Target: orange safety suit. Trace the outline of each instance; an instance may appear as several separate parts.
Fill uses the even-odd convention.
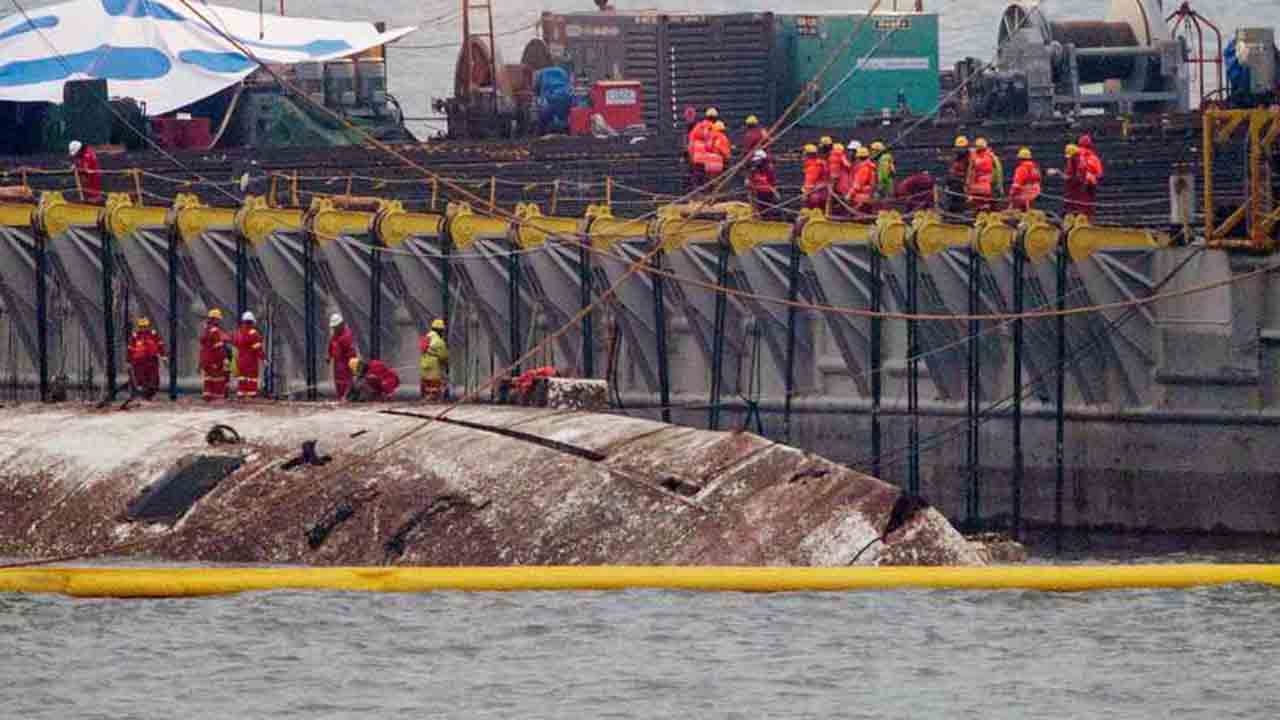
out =
[[[710,129],[702,132],[697,132],[689,147],[689,152],[691,168],[691,183],[695,188],[704,184],[710,179],[716,177],[723,172],[725,157],[718,152],[715,146],[715,135],[719,135]]]
[[[159,335],[151,328],[135,330],[128,340],[127,355],[132,375],[133,392],[147,400],[154,397],[158,391],[160,382],[159,367],[159,360],[165,353],[165,346]]]
[[[819,156],[810,156],[805,158],[803,167],[804,177],[803,191],[806,199],[805,204],[808,209],[822,209],[826,207],[828,195],[827,181],[828,171],[828,163]]]
[[[875,162],[869,159],[862,159],[853,168],[851,189],[848,196],[850,204],[858,214],[872,214],[875,210],[873,201],[878,178],[877,167]]]
[[[827,159],[829,181],[832,191],[840,197],[847,197],[852,187],[852,174],[853,166],[844,150],[837,150],[833,148]]]
[[[226,398],[229,376],[227,345],[230,337],[219,327],[216,321],[207,321],[199,339],[200,343],[200,365],[203,381],[203,399],[209,401]]]
[[[688,134],[687,140],[690,147],[695,140],[704,136],[709,136],[714,130],[715,120],[711,119],[702,119],[693,125]]]
[[[237,395],[242,398],[254,397],[258,394],[260,371],[265,355],[262,335],[253,322],[241,322],[233,340],[236,352]]]
[[[710,146],[711,150],[721,158],[721,170],[729,161],[732,155],[732,145],[727,135],[723,132],[713,130],[711,134],[711,139]]]
[[[969,204],[974,211],[981,211],[990,209],[992,204],[994,169],[994,159],[989,149],[984,148],[973,151],[969,167],[969,171],[966,183],[966,189]]]
[[[1042,191],[1042,179],[1040,169],[1037,163],[1033,160],[1028,159],[1020,162],[1015,171],[1010,191],[1010,200],[1014,209],[1025,211],[1029,210]]]

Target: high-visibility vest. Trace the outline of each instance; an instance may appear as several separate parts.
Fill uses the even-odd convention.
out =
[[[447,362],[449,357],[446,341],[436,330],[430,330],[420,343],[421,354],[420,363],[421,378],[425,380],[437,380],[443,377],[443,364]]]

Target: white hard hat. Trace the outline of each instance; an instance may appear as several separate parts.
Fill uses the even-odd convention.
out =
[[[69,155],[73,157],[77,155],[81,150],[83,146],[81,142],[77,140],[72,140],[68,146],[68,151]]]
[[[329,325],[331,328],[335,328],[342,324],[343,320],[342,316],[338,313],[333,313],[330,318]]]
[[[862,147],[862,143],[857,140],[850,140],[848,144],[848,148],[852,151],[856,151],[858,148]]]
[[[245,311],[241,317],[241,322],[256,322],[256,319],[254,315],[251,311]]]
[[[765,150],[761,149],[758,149],[753,152],[752,159],[755,162],[764,162],[767,158],[767,154]]]

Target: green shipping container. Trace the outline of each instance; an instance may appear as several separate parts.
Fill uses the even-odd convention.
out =
[[[879,116],[885,111],[897,113],[901,99],[911,114],[925,114],[934,110],[939,100],[939,23],[937,14],[897,13],[878,13],[864,23],[865,14],[776,15],[776,50],[782,57],[779,66],[788,69],[789,75],[782,83],[780,105],[785,107],[804,91],[806,84],[815,77],[830,55],[854,32],[859,33],[821,80],[821,93],[832,93],[831,97],[807,115],[800,124],[812,127],[846,127],[860,116]]]

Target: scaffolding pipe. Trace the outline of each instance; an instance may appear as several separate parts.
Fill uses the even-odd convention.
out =
[[[980,490],[980,419],[980,349],[981,325],[976,316],[980,312],[979,301],[980,254],[977,247],[971,246],[968,251],[968,312],[971,317],[968,323],[967,354],[967,450],[966,454],[969,486],[966,496],[966,524],[973,529],[978,526],[980,514],[979,504]]]
[[[304,314],[306,394],[308,399],[313,401],[318,399],[318,361],[316,329],[316,307],[315,249],[316,241],[313,233],[309,231],[302,235],[304,282]]]
[[[720,407],[722,388],[722,370],[724,350],[727,303],[726,288],[729,245],[721,238],[718,244],[717,285],[714,314],[713,344],[711,364],[709,421],[708,428],[713,431],[718,430],[720,418]]]
[[[784,442],[791,445],[791,428],[792,402],[795,383],[796,324],[798,314],[797,303],[799,291],[801,251],[795,232],[791,242],[788,283],[787,340],[785,363]]]
[[[594,362],[594,337],[593,314],[590,310],[592,302],[591,284],[592,270],[591,253],[588,244],[589,240],[583,240],[579,246],[579,256],[580,312],[584,313],[582,320],[582,375],[587,378],[593,378],[595,373]]]
[[[177,349],[179,345],[178,336],[178,327],[179,323],[178,310],[178,232],[176,226],[169,229],[167,242],[168,294],[168,323],[169,345],[172,351],[169,358],[169,395],[171,401],[176,401],[178,397],[178,376]]]
[[[914,317],[918,312],[918,286],[919,282],[918,253],[913,243],[907,250],[906,256],[907,274],[907,312],[910,316],[907,320],[907,343],[909,434],[908,440],[909,452],[907,487],[908,494],[918,495],[920,488],[920,455],[919,390],[919,351],[916,321]]]
[[[509,342],[510,346],[511,376],[516,378],[521,372],[520,365],[518,361],[522,354],[521,349],[520,321],[519,317],[520,305],[519,290],[520,268],[519,256],[517,252],[518,248],[513,245],[512,251],[508,256],[508,282],[510,327]]]
[[[1056,434],[1055,457],[1055,514],[1054,537],[1055,553],[1062,553],[1063,497],[1065,481],[1065,457],[1064,453],[1065,437],[1065,373],[1066,351],[1066,320],[1065,316],[1068,254],[1066,233],[1063,233],[1058,250],[1056,273],[1056,341],[1056,367],[1055,428]]]
[[[653,254],[650,263],[656,271],[652,276],[652,281],[657,350],[658,377],[662,419],[664,423],[671,423],[670,397],[670,377],[667,350],[665,295],[664,279],[662,275],[664,252],[659,250]]]
[[[39,375],[39,386],[41,402],[48,402],[50,398],[48,348],[48,337],[49,333],[47,275],[48,262],[47,241],[43,232],[36,231],[35,240],[35,260],[36,314]]]
[[[1023,239],[1019,238],[1012,248],[1013,258],[1013,297],[1015,318],[1013,322],[1013,365],[1012,369],[1014,382],[1012,443],[1013,447],[1013,463],[1012,494],[1015,511],[1015,532],[1020,530],[1022,492],[1024,468],[1022,428],[1023,410],[1023,376],[1024,322],[1021,316],[1024,311],[1025,280],[1024,275],[1025,256]]]
[[[882,320],[879,314],[882,310],[882,256],[877,244],[870,248],[869,257],[871,277],[870,285],[871,299],[870,306],[873,314],[870,321],[869,366],[871,373],[871,431],[872,475],[877,478],[881,478],[881,406],[883,387],[881,372],[882,368]]]
[[[381,331],[382,308],[383,268],[382,254],[379,246],[381,241],[376,237],[371,237],[369,246],[370,262],[370,336],[369,341],[370,357],[376,359],[381,358]]]
[[[104,331],[106,386],[106,397],[109,402],[115,399],[117,391],[115,344],[114,289],[114,272],[111,234],[103,232],[100,236],[100,253]]]

